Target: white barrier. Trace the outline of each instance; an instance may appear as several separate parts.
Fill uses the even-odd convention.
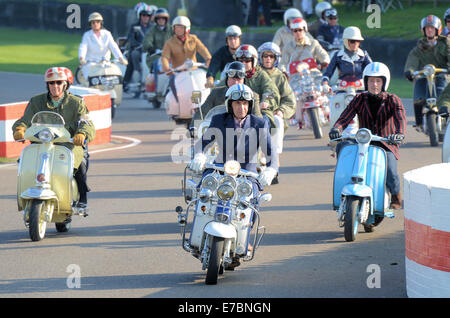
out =
[[[442,163],[424,167],[404,173],[405,248],[406,284],[408,297],[428,297],[439,298],[450,297],[450,163]]]

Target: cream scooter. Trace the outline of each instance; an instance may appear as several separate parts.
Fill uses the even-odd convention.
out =
[[[74,156],[71,150],[62,144],[67,143],[72,143],[70,133],[64,128],[65,122],[59,113],[42,111],[35,114],[31,121],[31,126],[26,130],[24,139],[33,142],[29,146],[25,147],[21,154],[18,171],[17,192],[18,209],[23,212],[25,225],[29,228],[29,234],[32,241],[40,241],[45,237],[47,222],[55,223],[57,232],[66,232],[70,229],[72,214],[87,216],[86,209],[80,209],[76,208],[79,195],[77,184],[73,176],[74,164]]]
[[[103,59],[101,62],[87,61],[89,67],[87,68],[79,66],[76,71],[75,76],[77,83],[85,87],[96,88],[100,90],[109,92],[111,97],[111,118],[115,118],[116,109],[121,104],[123,89],[123,74],[121,69],[115,61],[110,61]],[[88,69],[88,79],[87,81],[82,73],[82,69]]]

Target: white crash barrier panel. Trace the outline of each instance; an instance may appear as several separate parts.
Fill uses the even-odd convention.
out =
[[[75,86],[71,86],[69,90],[72,94],[78,95],[83,97],[89,110],[91,119],[95,125],[96,131],[96,137],[90,144],[92,145],[110,143],[111,139],[111,99],[109,93],[105,93],[98,90]],[[0,158],[10,158],[19,157],[22,150],[29,143],[19,143],[14,141],[12,129],[14,122],[22,116],[29,101],[21,102],[4,104],[0,104]]]
[[[405,233],[405,250],[406,284],[408,297],[445,298],[450,297],[450,163],[444,163],[426,166],[415,170],[409,171],[404,174],[404,199]]]

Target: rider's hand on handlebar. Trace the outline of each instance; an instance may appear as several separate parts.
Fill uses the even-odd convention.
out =
[[[270,106],[269,105],[267,102],[261,102],[260,104],[260,108],[261,110],[266,109]]]
[[[210,77],[207,77],[207,82],[206,80],[205,88],[214,88],[214,79],[211,75]]]
[[[330,140],[333,140],[338,138],[341,137],[341,133],[339,129],[334,127],[330,129],[329,136]]]
[[[80,133],[76,134],[73,138],[73,144],[76,146],[83,146],[85,139],[86,138],[84,134]]]
[[[126,66],[127,64],[128,66],[128,61],[122,57],[120,58],[119,59],[119,63],[120,63]]]
[[[203,153],[197,153],[192,160],[189,165],[189,168],[194,171],[194,172],[199,173],[204,169],[206,164],[207,158]]]
[[[267,186],[271,184],[274,178],[277,174],[277,172],[274,168],[270,167],[268,167],[259,175],[258,179],[259,183],[263,186]]]
[[[409,70],[404,73],[404,74],[407,80],[411,81],[411,83],[414,79],[414,78],[413,74],[411,70]]]
[[[80,65],[85,65],[87,62],[84,58],[81,58],[79,59]]]
[[[17,126],[13,135],[15,141],[16,140],[22,140],[24,139],[24,135],[25,133],[26,127],[22,126],[18,126],[18,128]]]
[[[392,134],[387,137],[389,139],[390,143],[394,144],[398,144],[402,143],[402,140],[403,142],[405,136],[402,134]]]

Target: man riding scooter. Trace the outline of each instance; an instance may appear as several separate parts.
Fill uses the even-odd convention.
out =
[[[79,203],[77,207],[83,209],[87,209],[87,193],[90,189],[87,185],[87,159],[88,155],[83,148],[86,142],[92,141],[95,137],[95,128],[91,120],[87,118],[89,112],[82,98],[75,96],[68,92],[68,89],[73,82],[73,77],[72,73],[69,69],[62,67],[52,67],[45,72],[45,80],[47,88],[47,92],[35,96],[31,98],[26,108],[23,116],[14,123],[12,127],[15,141],[24,139],[26,129],[31,125],[31,120],[34,114],[41,111],[46,111],[55,112],[61,115],[65,122],[65,127],[70,133],[74,143],[65,145],[67,148],[71,149],[74,155],[74,168],[75,172],[74,176],[77,183],[80,195]]]
[[[400,192],[400,178],[397,171],[397,162],[399,159],[399,143],[403,140],[407,122],[404,107],[400,98],[394,94],[387,92],[390,80],[390,72],[388,68],[385,64],[378,62],[373,62],[366,66],[363,72],[363,80],[367,91],[356,96],[342,113],[335,124],[330,130],[329,135],[331,140],[341,137],[341,133],[351,122],[356,115],[358,115],[359,123],[359,128],[368,128],[373,134],[388,138],[391,142],[390,144],[383,142],[379,145],[386,151],[387,157],[387,176],[386,185],[391,194],[391,208],[399,210],[402,206],[402,198]],[[339,142],[336,149],[338,155],[343,146],[350,141]]]
[[[241,28],[235,25],[231,25],[226,28],[225,33],[226,41],[226,45],[220,48],[213,54],[207,73],[207,82],[205,86],[208,88],[214,88],[214,81],[215,77],[218,72],[222,72],[227,64],[234,61],[234,55],[236,51],[239,47],[241,43],[241,37],[242,33]]]
[[[94,64],[105,60],[109,61],[112,53],[122,64],[127,65],[128,61],[123,56],[118,46],[109,31],[103,28],[103,18],[100,13],[96,12],[90,14],[88,19],[91,29],[83,34],[82,41],[79,47],[79,60],[82,67],[82,73],[86,81],[88,81],[89,70]]]
[[[433,15],[429,15],[421,20],[421,29],[423,33],[423,37],[417,41],[417,45],[410,52],[406,61],[404,70],[406,78],[410,81],[414,80],[413,72],[423,69],[425,65],[430,64],[437,68],[449,69],[450,65],[450,37],[441,36],[442,27],[441,20],[437,17]],[[426,104],[426,99],[430,97],[427,87],[427,78],[416,79],[414,85],[414,104],[415,126],[418,131],[423,130],[423,116],[422,109]],[[443,73],[435,77],[436,95],[438,98],[447,84],[447,79]]]
[[[153,14],[152,10],[149,5],[142,5],[138,10],[137,15],[139,21],[135,24],[132,25],[128,34],[127,38],[129,49],[129,53],[128,58],[130,62],[127,66],[124,76],[123,81],[124,91],[128,90],[127,86],[131,80],[132,76],[134,70],[139,70],[140,66],[142,51],[142,46],[144,38],[146,34],[149,30],[151,26],[151,22],[150,19]]]

